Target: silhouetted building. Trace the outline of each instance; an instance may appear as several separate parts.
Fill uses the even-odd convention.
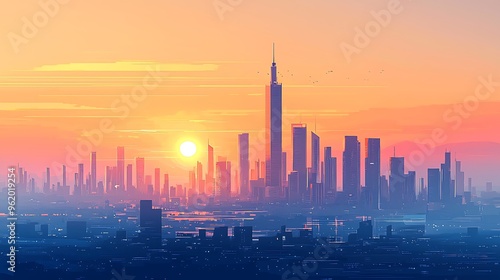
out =
[[[371,219],[366,221],[362,221],[359,223],[359,227],[357,230],[357,238],[361,240],[365,240],[372,239],[373,237],[373,228]]]
[[[416,175],[415,171],[409,171],[408,174],[405,174],[405,186],[403,196],[404,201],[405,205],[410,205],[415,203],[416,199]]]
[[[223,226],[221,227],[215,227],[212,239],[215,242],[227,242],[229,239],[228,232],[228,228],[227,226]]]
[[[51,188],[50,168],[46,168],[46,182],[44,184],[44,190],[43,188],[44,193],[48,194],[49,192],[50,194]]]
[[[405,186],[404,160],[404,157],[390,157],[390,173],[389,180],[390,200],[390,204],[392,208],[396,208],[400,209],[403,205],[403,197]]]
[[[427,174],[428,172],[428,202],[435,203],[440,202],[441,200],[440,189],[441,191],[440,184],[440,170],[437,168],[429,168]]]
[[[250,187],[250,178],[249,173],[250,169],[249,154],[249,133],[243,133],[238,135],[239,145],[239,161],[240,171],[239,175],[240,187],[240,195],[245,197],[249,195]]]
[[[81,191],[82,194],[88,194],[88,190],[85,188],[84,183],[84,164],[80,163],[78,166],[78,187]]]
[[[308,182],[309,184],[314,183],[318,183],[320,182],[319,177],[320,168],[319,170],[320,159],[320,139],[318,135],[311,131],[311,177],[310,177]]]
[[[161,177],[160,168],[155,168],[154,171],[154,194],[156,197],[160,195]]]
[[[208,144],[207,149],[207,167],[206,186],[206,190],[207,194],[214,195],[215,195],[214,176],[214,151],[213,147]]]
[[[97,174],[96,175],[97,169],[96,156],[96,152],[91,152],[91,157],[90,162],[91,160],[90,183],[90,192],[97,192],[97,182],[96,178]]]
[[[349,200],[355,201],[357,202],[359,198],[360,192],[360,144],[356,136],[345,136],[345,146],[343,154],[343,191]]]
[[[121,191],[125,190],[125,162],[124,147],[117,147],[117,170],[116,172],[117,176],[117,180],[118,190]]]
[[[161,246],[162,230],[162,209],[152,209],[152,200],[140,200],[140,222],[141,232],[140,237],[142,241],[151,247],[157,247]]]
[[[147,193],[147,189],[145,183],[145,163],[144,158],[142,158],[138,157],[137,159],[136,157],[136,188],[139,192],[144,194]]]
[[[196,171],[197,187],[197,193],[200,194],[204,194],[205,192],[205,182],[203,179],[203,166],[201,162],[197,161]]]
[[[331,147],[325,147],[324,150],[324,183],[323,181],[324,186],[325,196],[329,198],[334,198],[337,191],[337,159],[334,157],[332,157],[332,151]]]
[[[266,191],[266,195],[271,198],[276,198],[280,196],[282,184],[281,183],[281,177],[282,137],[282,86],[277,79],[277,70],[274,53],[274,44],[273,47],[273,59],[271,69],[271,77],[270,84],[266,88],[266,171],[266,187],[270,191]]]
[[[133,166],[132,164],[128,164],[126,168],[127,172],[126,189],[128,191],[133,191]]]
[[[221,199],[226,200],[230,198],[231,194],[231,163],[224,158],[219,158],[219,160],[216,164],[216,196],[220,197]]]
[[[449,152],[445,152],[445,163],[441,164],[441,198],[443,202],[449,202],[454,196],[454,190],[452,189],[451,182],[451,153]]]
[[[234,241],[236,245],[245,246],[251,246],[252,244],[252,227],[250,226],[242,226],[238,227],[234,227],[233,232]]]
[[[455,161],[456,170],[455,174],[456,194],[458,196],[463,196],[464,192],[465,184],[465,178],[464,173],[461,169],[461,161]]]
[[[297,197],[300,199],[305,197],[306,192],[308,188],[307,181],[307,126],[304,124],[292,124],[292,132],[293,158],[292,163],[293,171],[297,171],[298,181],[298,194],[291,194],[291,197]]]
[[[365,140],[365,187],[367,191],[368,205],[371,209],[379,209],[380,207],[380,169],[380,138],[369,138]]]

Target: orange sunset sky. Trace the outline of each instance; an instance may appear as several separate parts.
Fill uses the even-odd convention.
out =
[[[113,164],[117,146],[125,146],[127,164],[138,156],[146,157],[147,174],[156,166],[171,174],[174,183],[187,182],[187,173],[198,159],[206,166],[206,144],[209,138],[217,156],[225,156],[237,163],[237,134],[249,131],[253,152],[251,160],[264,159],[264,143],[256,138],[264,128],[264,94],[271,62],[271,45],[275,42],[279,81],[283,83],[283,106],[284,110],[283,145],[291,164],[291,138],[290,123],[304,122],[321,137],[321,146],[332,146],[340,166],[344,135],[359,135],[363,158],[365,137],[378,137],[382,139],[384,174],[387,169],[387,160],[396,145],[398,155],[408,156],[419,148],[413,143],[431,139],[436,128],[441,132],[439,146],[414,165],[418,177],[426,177],[425,168],[436,167],[444,160],[443,150],[448,148],[458,160],[462,160],[465,173],[480,187],[488,180],[500,185],[497,174],[500,167],[500,32],[500,2],[495,0],[470,1],[442,0],[401,1],[279,0],[194,0],[190,1],[156,0],[66,0],[40,1],[4,1],[0,6],[0,118],[1,137],[0,164],[2,168],[18,163],[41,180],[44,168],[67,162],[68,148],[73,149],[105,120],[110,122],[113,128],[93,150],[97,151],[99,180],[103,177],[104,166]],[[355,45],[356,28],[362,29],[375,22],[374,15],[392,5],[398,9],[373,37],[347,59],[341,45]],[[146,80],[150,83],[145,95],[124,114],[122,96],[131,96]],[[178,147],[181,140],[190,140],[198,144],[198,153],[188,161],[180,156]],[[482,80],[489,81],[492,87],[481,86],[481,101],[474,95]],[[465,99],[467,105],[461,115],[453,110],[463,107]],[[46,9],[40,3],[57,3]],[[88,155],[83,160],[88,171]],[[153,78],[147,69],[155,69]]]

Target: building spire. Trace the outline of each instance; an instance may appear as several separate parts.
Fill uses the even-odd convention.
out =
[[[275,45],[273,41],[272,54],[272,61],[274,65],[275,63]]]
[[[273,48],[272,52],[273,52],[272,57],[273,63],[272,61],[271,72],[271,84],[277,84],[277,69],[275,59],[275,45],[273,42]]]

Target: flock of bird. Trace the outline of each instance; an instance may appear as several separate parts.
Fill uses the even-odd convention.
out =
[[[314,85],[318,84],[320,82],[318,78],[311,76],[313,75],[309,75],[308,78],[309,82],[310,82]],[[289,77],[294,77],[294,74],[289,72],[291,71],[287,69],[285,74],[291,76]],[[327,70],[324,75],[329,75],[335,72],[332,70]],[[278,72],[279,77],[283,78],[284,76],[282,72]],[[378,71],[380,75],[381,74],[384,74],[385,69],[384,71],[383,69]],[[363,78],[363,81],[369,81],[369,78]],[[346,77],[345,79],[350,81],[350,77]],[[370,70],[369,69],[368,74],[370,74],[373,72]],[[258,71],[257,70],[257,74],[259,74],[262,72]],[[269,72],[265,73],[269,76],[270,74]]]

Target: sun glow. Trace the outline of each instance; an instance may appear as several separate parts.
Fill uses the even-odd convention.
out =
[[[189,141],[184,141],[180,146],[180,151],[182,155],[186,157],[190,157],[194,155],[196,152],[196,146],[193,142]]]

